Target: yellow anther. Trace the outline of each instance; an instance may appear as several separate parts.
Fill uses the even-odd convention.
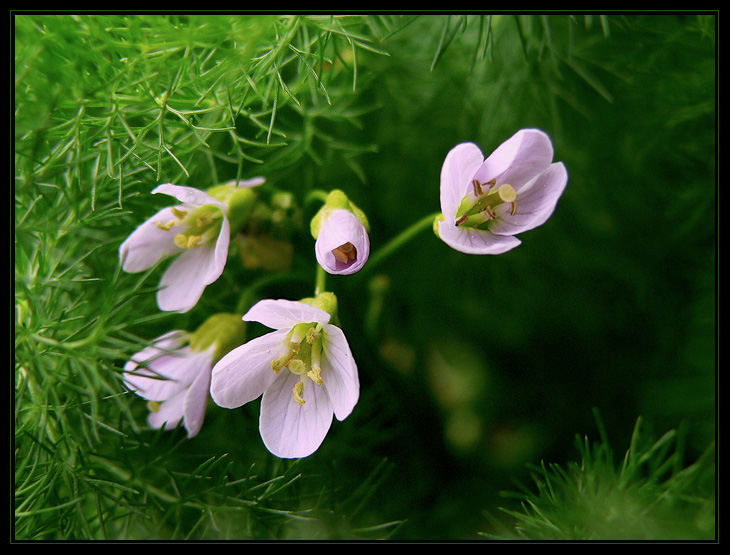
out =
[[[161,406],[161,403],[156,401],[149,401],[147,404],[148,408],[151,412],[155,413],[159,411]]]
[[[307,331],[305,339],[308,344],[313,344],[319,339],[321,334],[317,327],[310,327]]]
[[[277,359],[271,361],[270,365],[273,371],[278,374],[279,371],[284,367],[288,365],[290,361],[295,357],[296,351],[292,349],[285,355]]]
[[[311,370],[307,372],[307,376],[315,383],[320,386],[324,383],[322,378],[320,374],[322,370],[317,366]]]
[[[511,204],[510,215],[515,215],[517,210],[517,203],[513,201]]]
[[[201,236],[192,235],[188,237],[187,244],[187,248],[193,248],[201,246]]]
[[[507,184],[501,184],[498,189],[497,192],[500,198],[504,202],[514,202],[517,196],[516,191],[511,185]]]
[[[188,215],[187,211],[183,210],[180,209],[176,207],[172,207],[171,210],[176,217],[180,220],[182,220]]]
[[[158,221],[156,222],[156,226],[160,229],[166,231],[170,230],[175,224],[176,223],[174,220],[167,223],[162,224],[164,223]]]
[[[295,402],[301,406],[305,404],[305,400],[303,399],[302,395],[304,388],[304,382],[298,382],[293,389],[293,394]]]
[[[187,248],[188,241],[188,237],[182,233],[178,234],[174,237],[174,242],[177,247],[182,248]]]
[[[294,358],[288,362],[287,366],[290,371],[295,374],[300,375],[306,372],[307,368],[305,362],[299,359]]]

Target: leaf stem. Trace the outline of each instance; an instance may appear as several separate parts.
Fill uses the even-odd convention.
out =
[[[365,267],[370,270],[401,248],[416,236],[422,231],[432,227],[434,219],[441,214],[438,212],[423,217],[391,239],[371,257]]]

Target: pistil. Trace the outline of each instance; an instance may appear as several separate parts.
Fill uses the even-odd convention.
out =
[[[517,195],[516,191],[510,184],[502,184],[496,188],[493,181],[481,184],[475,179],[473,185],[474,195],[470,194],[463,198],[459,207],[455,221],[455,226],[477,227],[492,220],[496,219],[495,208],[503,204],[510,204],[510,214],[515,215],[517,207],[516,199]],[[489,185],[485,192],[484,185]]]

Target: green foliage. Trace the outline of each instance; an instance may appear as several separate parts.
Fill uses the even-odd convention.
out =
[[[533,468],[533,477],[538,491],[511,494],[521,500],[521,511],[506,510],[514,519],[514,534],[491,539],[568,540],[712,540],[715,535],[715,515],[714,490],[716,453],[713,445],[695,462],[683,469],[682,450],[684,437],[672,429],[653,443],[641,427],[640,418],[636,423],[629,448],[620,464],[616,462],[605,435],[597,444],[591,446],[587,438],[575,440],[581,456],[580,462],[569,464],[564,468],[556,463]]]
[[[713,538],[714,451],[705,451],[716,435],[716,14],[462,15],[14,14],[14,391],[13,414],[14,539],[20,540],[152,539],[367,539],[450,540],[497,538]],[[327,278],[338,299],[338,315],[360,369],[361,398],[351,417],[334,425],[320,450],[302,461],[278,461],[260,443],[257,402],[231,412],[210,404],[201,434],[188,441],[183,431],[148,430],[145,403],[120,383],[124,363],[152,339],[174,328],[192,331],[214,312],[242,312],[259,298],[310,298],[316,271],[309,222],[317,209],[317,191],[340,189],[368,216],[374,263],[353,276]],[[550,222],[523,237],[523,246],[498,257],[469,257],[449,249],[423,226],[395,249],[381,248],[407,227],[438,210],[438,179],[444,156],[457,142],[475,141],[486,154],[523,126],[547,131],[571,178]],[[189,314],[160,314],[154,299],[162,268],[127,275],[119,269],[118,246],[144,220],[169,201],[149,192],[162,182],[201,187],[260,175],[266,177],[252,221],[271,240],[254,253],[273,270],[247,266],[250,247],[235,238],[226,271]],[[539,492],[522,494],[523,510],[499,497],[508,482],[526,478],[526,463],[554,460],[555,465],[532,467]],[[579,444],[582,464],[573,464],[575,434],[589,435],[595,406],[605,419],[600,445]],[[626,458],[617,465],[608,446],[632,440]],[[482,513],[506,510],[485,536]],[[675,431],[650,442],[644,428]],[[494,532],[516,522],[520,534]],[[640,414],[642,426],[626,436]]]

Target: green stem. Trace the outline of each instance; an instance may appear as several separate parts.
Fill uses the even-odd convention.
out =
[[[317,263],[317,269],[315,287],[314,295],[315,297],[326,290],[326,272],[322,266]]]
[[[318,200],[323,203],[327,200],[328,192],[322,190],[316,189],[309,192],[305,197],[304,201],[304,205],[307,206],[311,203]]]
[[[394,237],[387,243],[377,251],[374,255],[370,257],[365,267],[367,269],[372,269],[389,256],[394,253],[425,229],[432,228],[434,219],[441,214],[439,213],[430,214],[417,221]]]
[[[287,272],[280,272],[280,273],[269,275],[265,275],[252,283],[244,290],[240,297],[235,309],[235,313],[243,314],[251,307],[259,289],[265,286],[278,282],[305,280],[301,274],[290,274]]]

